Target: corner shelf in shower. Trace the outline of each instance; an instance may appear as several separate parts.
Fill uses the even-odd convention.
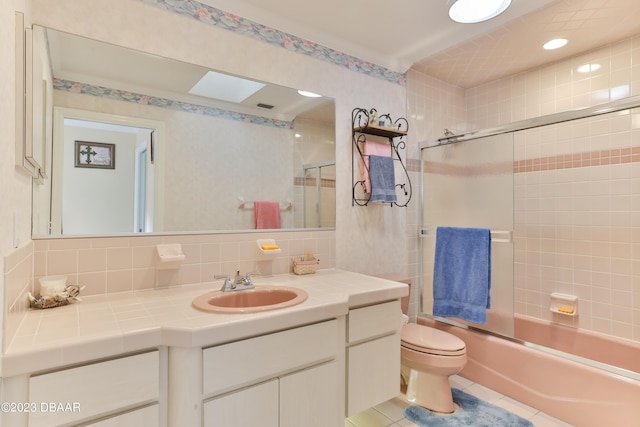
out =
[[[406,207],[412,196],[412,185],[405,165],[399,151],[407,149],[405,138],[408,132],[408,122],[404,117],[393,120],[389,114],[377,115],[377,111],[373,109],[355,108],[352,112],[352,140],[353,144],[352,155],[352,205],[365,206],[369,203],[371,196],[365,185],[365,179],[360,179],[361,170],[366,178],[369,174],[369,166],[365,159],[369,156],[364,153],[364,146],[367,140],[367,136],[371,135],[387,139],[391,149],[391,155],[395,165],[399,165],[404,173],[398,182],[398,175],[396,172],[396,202],[389,203],[390,206]],[[383,120],[383,124],[373,124]]]

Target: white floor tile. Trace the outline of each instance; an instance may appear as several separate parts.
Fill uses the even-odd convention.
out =
[[[375,407],[376,410],[380,412],[387,417],[396,422],[404,419],[404,411],[408,404],[407,402],[400,398],[396,398]]]
[[[374,409],[369,409],[353,416],[348,419],[351,423],[357,427],[387,427],[392,425],[395,422]]]
[[[465,378],[458,375],[454,375],[449,378],[449,382],[452,388],[456,388],[463,391],[467,388],[474,384],[473,382]]]
[[[573,427],[572,425],[555,418],[538,410],[481,385],[460,376],[456,375],[450,378],[450,385],[478,398],[507,410],[534,423],[535,427]],[[400,396],[361,413],[349,418],[345,422],[345,427],[416,427],[417,425],[404,418],[404,409],[411,404]]]
[[[539,412],[530,419],[531,422],[534,423],[535,427],[574,427],[572,425],[542,412]]]
[[[394,424],[394,427],[398,426],[399,427],[421,427],[407,419],[404,419]]]
[[[538,410],[527,405],[523,403],[513,399],[506,396],[493,403],[496,406],[504,409],[525,419],[530,420],[535,414],[539,412]]]
[[[494,404],[504,396],[501,394],[493,390],[479,384],[474,383],[467,388],[463,391],[474,396],[486,402]]]

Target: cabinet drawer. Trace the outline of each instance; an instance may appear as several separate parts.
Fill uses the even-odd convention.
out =
[[[159,381],[160,371],[158,350],[146,353],[34,376],[29,379],[29,401],[38,404],[38,410],[29,415],[29,426],[37,426],[49,427],[84,420],[121,409],[126,409],[159,400]]]
[[[333,320],[258,337],[209,348],[203,350],[203,395],[215,395],[261,381],[317,363],[335,358],[338,353],[338,329],[337,320]]]
[[[367,339],[378,336],[394,333],[400,329],[401,325],[401,309],[399,300],[395,300],[389,302],[350,310],[348,317],[348,328],[347,341],[351,343]]]

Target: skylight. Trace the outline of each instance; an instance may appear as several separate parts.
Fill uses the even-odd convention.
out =
[[[229,102],[240,103],[267,85],[265,84],[211,71],[208,71],[189,91],[190,94]]]

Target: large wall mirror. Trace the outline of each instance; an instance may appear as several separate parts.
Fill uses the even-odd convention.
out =
[[[34,54],[47,54],[51,77],[39,83],[49,86],[53,101],[51,146],[47,148],[48,174],[33,184],[33,237],[119,235],[132,233],[242,231],[256,228],[255,202],[278,203],[280,219],[267,228],[293,229],[335,227],[335,107],[332,99],[289,88],[221,73],[198,66],[45,28],[34,26]],[[34,73],[34,82],[40,78],[40,73]]]

